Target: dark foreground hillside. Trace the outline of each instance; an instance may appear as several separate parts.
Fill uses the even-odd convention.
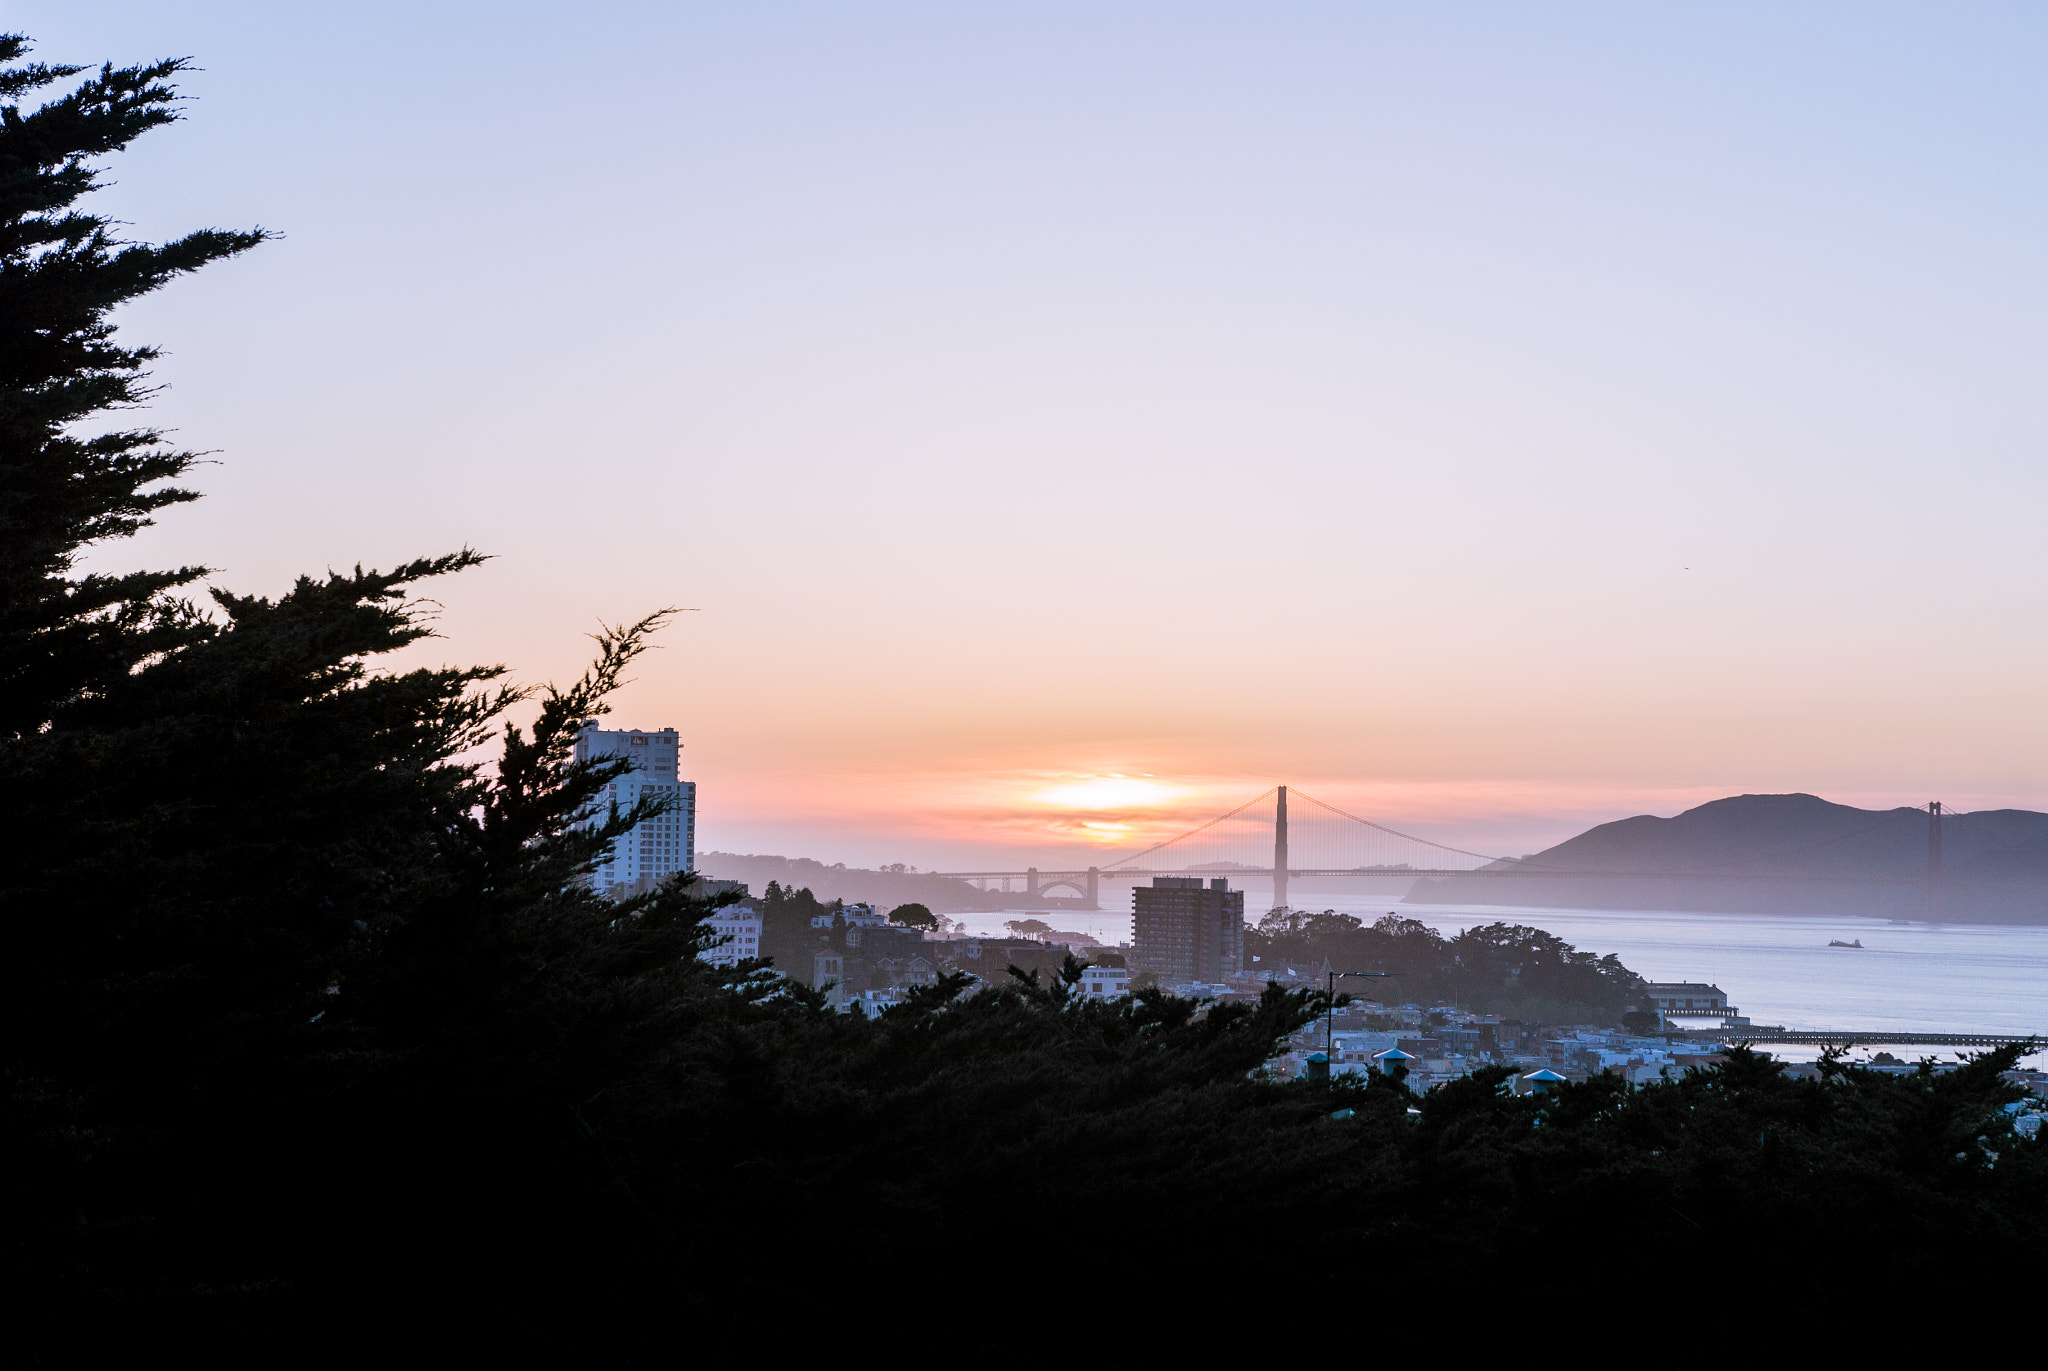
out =
[[[1928,881],[1929,815],[1920,809],[1862,810],[1803,794],[1738,796],[1712,802],[1669,818],[1640,816],[1608,823],[1512,864],[1512,870],[1656,873],[1585,878],[1541,874],[1419,880],[1406,897],[1410,903],[1470,903],[1557,907],[1843,914],[1975,922],[2048,923],[2048,814],[2019,810],[1992,810],[1943,817],[1939,881]]]
[[[1050,1285],[1098,1292],[1145,1315],[1144,1340],[1170,1346],[1277,1285],[1291,1302],[1354,1302],[1363,1288],[1511,1290],[1517,1299],[1574,1300],[1588,1281],[1640,1281],[1658,1270],[1832,1272],[1830,1279],[1946,1297],[2012,1291],[2048,1258],[2048,1143],[2014,1133],[2003,1052],[1951,1073],[1896,1076],[1843,1067],[1806,1082],[1751,1054],[1640,1089],[1603,1076],[1546,1097],[1512,1095],[1498,1067],[1418,1096],[1381,1074],[1327,1084],[1259,1079],[1275,1038],[1315,1013],[1317,996],[1270,989],[1260,1005],[1212,1008],[1150,992],[1123,1004],[1077,1003],[1063,980],[974,991],[952,981],[873,1021],[837,1015],[797,985],[674,961],[610,985],[599,1001],[558,992],[475,1023],[477,1038],[330,1090],[301,1067],[296,1091],[252,1079],[235,1109],[118,1143],[97,1181],[72,1173],[57,1207],[14,1229],[13,1289],[77,1327],[82,1348],[123,1319],[227,1328],[322,1330],[323,1345],[421,1327],[479,1326],[478,1338],[610,1361],[672,1355],[678,1323],[701,1350],[757,1348],[762,1337],[830,1346],[847,1336],[847,1306],[817,1288],[884,1281],[846,1298],[891,1310],[888,1279],[912,1284],[919,1329],[993,1351],[1016,1348],[1015,1292]]]

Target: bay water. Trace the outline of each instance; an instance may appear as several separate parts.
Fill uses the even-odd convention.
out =
[[[2048,927],[1900,922],[1854,917],[1485,906],[1407,906],[1379,897],[1316,894],[1313,905],[1373,920],[1389,912],[1421,920],[1450,937],[1465,928],[1501,921],[1544,929],[1586,952],[1617,954],[1624,965],[1651,981],[1712,982],[1755,1024],[1856,1033],[1951,1031],[2041,1035],[2048,1044]],[[1131,938],[1129,912],[1015,911],[948,915],[978,934],[1003,935],[1005,922],[1035,916],[1058,930],[1083,932],[1112,945]],[[1899,1057],[1952,1059],[1954,1049],[1894,1049]],[[1768,1049],[1785,1059],[1810,1060],[1818,1050],[1784,1046]],[[2048,1070],[2048,1050],[2023,1064]],[[1861,948],[1830,947],[1831,941],[1863,943]]]

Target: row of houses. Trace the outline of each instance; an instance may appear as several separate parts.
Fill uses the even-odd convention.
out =
[[[1458,1078],[1485,1064],[1514,1066],[1517,1081],[1579,1081],[1609,1071],[1633,1083],[1646,1083],[1665,1071],[1676,1072],[1722,1059],[1711,1046],[1588,1026],[1564,1027],[1533,1024],[1462,1012],[1451,1006],[1390,1006],[1357,1001],[1300,1030],[1270,1069],[1283,1076],[1356,1074],[1400,1062],[1413,1089],[1425,1089]]]
[[[935,983],[943,973],[964,972],[994,985],[1008,980],[1010,968],[1038,975],[1042,983],[1057,975],[1069,954],[1095,961],[1085,969],[1077,992],[1085,998],[1106,999],[1128,994],[1131,974],[1125,949],[1105,952],[1070,934],[1068,940],[978,936],[931,937],[919,929],[894,924],[872,904],[852,904],[812,918],[812,927],[824,936],[802,972],[844,1012],[875,1013],[902,1000],[911,988]],[[761,956],[764,933],[762,913],[748,897],[707,919],[707,926],[719,941],[699,954],[701,960],[726,969]],[[705,886],[746,891],[742,885],[706,881]]]

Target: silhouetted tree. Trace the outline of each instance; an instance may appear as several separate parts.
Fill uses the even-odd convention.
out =
[[[920,903],[908,903],[895,907],[888,916],[890,921],[903,926],[927,930],[935,929],[940,921],[928,907]]]
[[[1306,974],[1327,963],[1339,969],[1397,973],[1396,992],[1404,1001],[1422,1003],[1449,1001],[1476,1012],[1497,1012],[1546,1021],[1614,1023],[1624,1011],[1648,1003],[1645,984],[1614,957],[1581,952],[1543,930],[1498,923],[1467,930],[1450,940],[1419,920],[1388,914],[1369,926],[1354,916],[1328,911],[1316,915],[1289,910],[1270,913],[1247,932],[1247,954],[1260,956],[1260,968],[1295,967]]]
[[[316,1270],[341,1192],[359,1192],[339,1214],[391,1214],[417,1198],[423,1152],[372,1141],[405,1116],[417,1132],[480,1140],[478,1120],[602,1089],[601,1063],[632,1038],[592,1027],[635,1002],[625,982],[667,978],[701,944],[704,905],[669,889],[618,905],[598,899],[583,882],[613,838],[664,805],[594,814],[596,796],[623,764],[572,762],[574,732],[603,702],[662,615],[602,635],[598,666],[569,689],[532,692],[500,685],[497,666],[390,672],[375,661],[430,634],[413,587],[481,560],[467,551],[382,570],[304,578],[276,601],[213,590],[209,607],[175,597],[203,568],[109,576],[74,574],[82,550],[132,533],[191,492],[164,486],[192,463],[147,427],[80,435],[78,426],[138,401],[150,349],[117,345],[108,313],[178,274],[260,243],[263,233],[202,231],[161,247],[121,243],[107,221],[74,206],[96,184],[95,160],[173,118],[175,61],[98,72],[26,115],[9,102],[0,125],[0,486],[8,534],[0,560],[0,798],[12,851],[0,897],[11,938],[4,974],[6,1126],[17,1290],[66,1281],[67,1296],[244,1290]],[[0,71],[0,98],[70,82],[79,68],[19,65]],[[490,773],[471,759],[507,709],[531,701],[539,711],[530,731],[506,726]],[[0,37],[0,61],[26,47]]]
[[[763,922],[761,955],[780,971],[808,984],[812,976],[812,958],[820,948],[832,945],[832,925],[818,925],[813,921],[832,918],[842,906],[840,901],[820,902],[809,888],[791,889],[771,880],[759,907]]]
[[[166,446],[162,431],[142,426],[80,435],[76,425],[132,406],[146,396],[146,367],[158,354],[154,346],[124,347],[113,341],[112,312],[178,276],[255,247],[265,231],[202,229],[160,246],[125,241],[116,223],[77,204],[100,183],[97,160],[178,117],[170,79],[188,63],[174,60],[101,71],[74,82],[84,67],[31,63],[0,69],[0,320],[0,560],[0,736],[26,737],[119,683],[141,662],[207,638],[214,627],[172,594],[205,574],[200,566],[114,575],[76,572],[77,557],[89,547],[136,533],[160,508],[197,498],[191,490],[167,484],[189,471],[196,454]],[[15,103],[23,95],[69,82],[69,91],[24,114]],[[0,34],[0,64],[16,62],[29,48],[25,37]]]

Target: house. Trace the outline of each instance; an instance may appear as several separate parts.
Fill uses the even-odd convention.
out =
[[[761,957],[762,915],[749,903],[741,903],[717,911],[704,922],[709,931],[723,940],[719,945],[698,952],[699,959],[714,965],[729,967],[743,960]]]
[[[1649,983],[1647,988],[1651,1005],[1663,1016],[1711,1016],[1726,1017],[1737,1012],[1729,1006],[1726,994],[1715,985],[1698,983]]]
[[[1089,999],[1113,999],[1128,995],[1130,975],[1128,967],[1099,965],[1090,965],[1084,970],[1078,987],[1080,995]]]

